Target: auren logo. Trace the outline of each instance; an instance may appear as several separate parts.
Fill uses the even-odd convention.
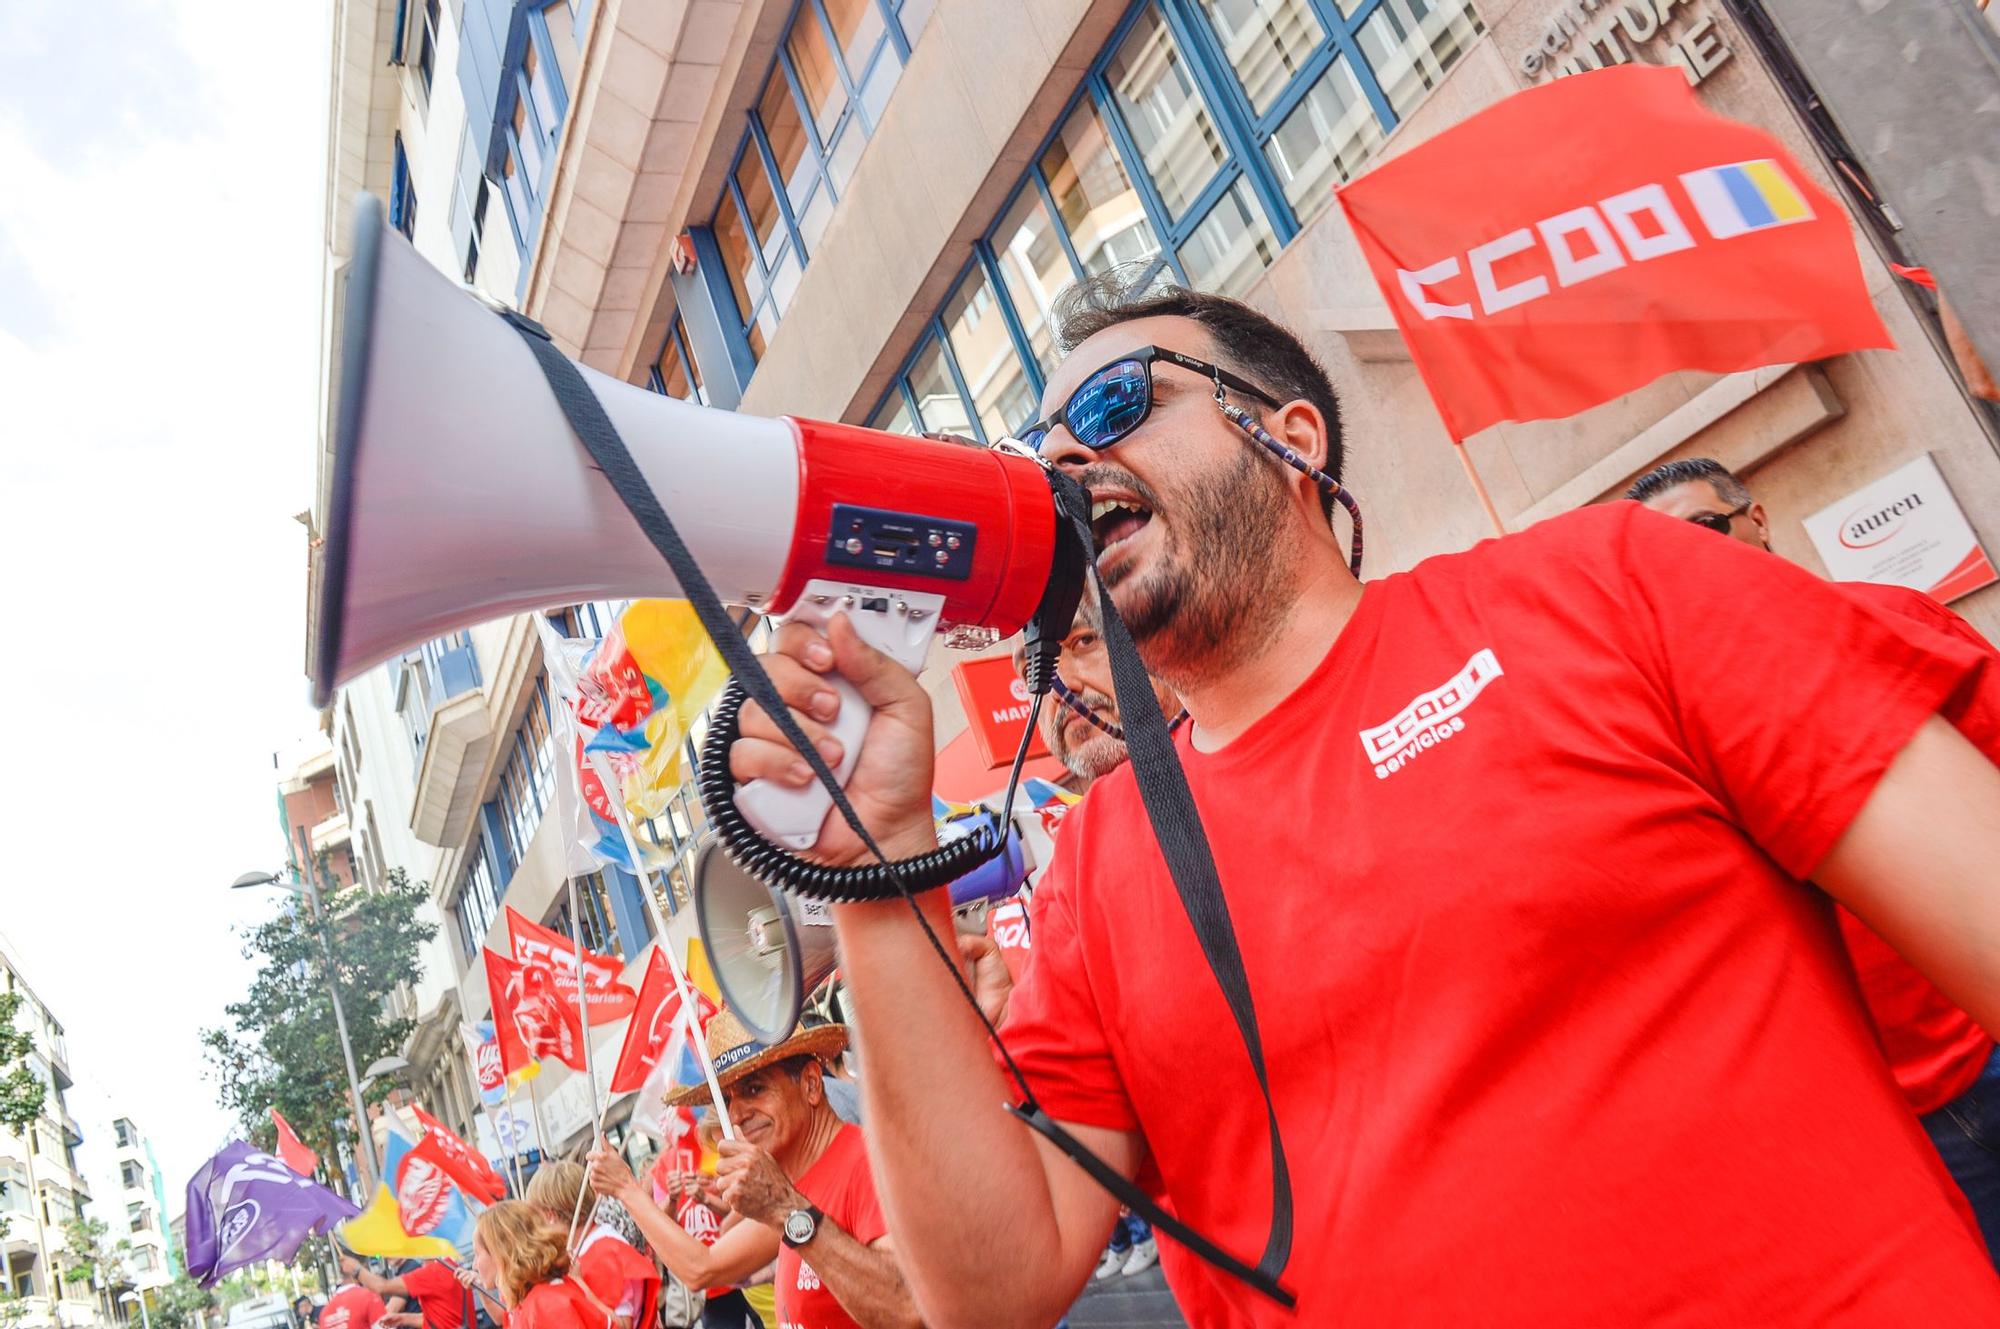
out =
[[[1920,494],[1913,492],[1864,516],[1859,510],[1842,519],[1838,529],[1838,538],[1843,547],[1851,549],[1865,549],[1887,542],[1900,532],[1908,516],[1921,506],[1923,501]]]
[[[1465,730],[1462,713],[1487,685],[1504,673],[1490,647],[1476,652],[1461,670],[1443,685],[1419,695],[1386,723],[1360,731],[1359,737],[1378,779],[1385,779],[1424,751]]]
[[[1429,289],[1469,274],[1480,314],[1491,316],[1551,295],[1551,275],[1557,288],[1568,288],[1624,268],[1696,247],[1699,243],[1664,184],[1650,183],[1535,222],[1471,248],[1462,256],[1449,257],[1418,270],[1397,269],[1398,282],[1405,299],[1426,321],[1475,319],[1473,302],[1434,298]],[[1681,174],[1678,181],[1710,238],[1719,241],[1815,219],[1811,205],[1777,161],[1761,159],[1714,166]],[[1546,255],[1545,270],[1528,274],[1531,250]],[[1499,275],[1500,265],[1509,259],[1516,272],[1511,280]]]

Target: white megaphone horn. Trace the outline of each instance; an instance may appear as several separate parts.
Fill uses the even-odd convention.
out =
[[[497,617],[586,601],[682,594],[665,563],[573,432],[520,331],[434,268],[386,223],[378,200],[359,198],[340,314],[337,415],[311,666],[316,706],[362,670],[440,636]],[[1033,459],[833,423],[743,415],[683,402],[579,367],[669,518],[723,601],[821,625],[845,611],[863,637],[917,672],[939,627],[980,627],[1011,635],[1034,614],[1048,580],[1057,531],[1049,483]],[[811,846],[831,801],[825,790],[756,783],[740,790],[737,804],[756,829],[791,849]],[[846,751],[836,773],[844,781],[856,759],[870,710],[846,680],[831,680],[844,699],[833,732]]]
[[[691,878],[691,897],[705,951],[725,1003],[761,1043],[774,1043],[790,1036],[799,1021],[804,1001],[837,966],[833,918],[824,903],[788,900],[731,861],[720,840],[711,836],[695,853]]]

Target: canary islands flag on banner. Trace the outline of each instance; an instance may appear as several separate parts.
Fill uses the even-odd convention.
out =
[[[472,1251],[473,1216],[460,1190],[433,1162],[412,1154],[413,1142],[395,1125],[392,1113],[383,1171],[386,1181],[377,1183],[375,1196],[360,1216],[340,1225],[341,1240],[356,1253],[367,1256],[470,1258]]]

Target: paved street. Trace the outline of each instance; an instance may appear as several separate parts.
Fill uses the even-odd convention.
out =
[[[1179,1314],[1168,1292],[1160,1269],[1156,1266],[1140,1274],[1091,1285],[1068,1315],[1069,1324],[1080,1329],[1084,1326],[1115,1326],[1119,1329],[1182,1329],[1187,1323]]]

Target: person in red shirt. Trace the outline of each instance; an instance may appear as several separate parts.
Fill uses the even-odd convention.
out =
[[[775,1304],[782,1329],[915,1329],[922,1324],[889,1242],[861,1130],[837,1118],[824,1093],[822,1059],[838,1056],[848,1042],[844,1026],[822,1024],[765,1047],[726,1008],[707,1024],[707,1044],[738,1138],[718,1144],[717,1191],[736,1221],[706,1246],[659,1209],[616,1151],[601,1141],[589,1159],[592,1188],[624,1205],[664,1265],[693,1290],[738,1283],[776,1259]],[[706,1084],[668,1095],[669,1108],[708,1097]]]
[[[1098,568],[1149,672],[1174,687],[1193,718],[1174,744],[1210,847],[1258,1033],[1255,1061],[1157,847],[1131,765],[1100,779],[1067,820],[1034,906],[1034,951],[1001,1033],[1045,1108],[1105,1160],[1239,1259],[1279,1271],[1292,1311],[1170,1245],[1161,1264],[1189,1322],[1205,1325],[1985,1325],[2000,1319],[2000,1282],[1880,1053],[1821,887],[1882,933],[1972,1014],[2000,1023],[2000,772],[1935,712],[1981,665],[1964,644],[1888,620],[1800,570],[1628,503],[1589,508],[1365,584],[1350,575],[1315,475],[1342,473],[1338,400],[1298,339],[1246,304],[1176,288],[1133,295],[1114,273],[1062,302],[1064,361],[1049,379],[1033,443],[1092,494]],[[998,1106],[1014,1092],[905,904],[899,901],[834,907],[863,1059],[876,1176],[906,1275],[932,1323],[1051,1324],[1084,1285],[1118,1202]],[[768,660],[773,681],[816,742],[831,712],[822,676],[837,669],[874,708],[847,795],[894,859],[930,850],[931,707],[922,687],[836,617],[824,638],[802,623],[780,629]],[[799,783],[776,725],[747,705],[731,774]],[[864,848],[832,817],[812,852],[829,863],[863,862]],[[947,901],[931,894],[923,908],[941,936]]]
[[[450,1264],[437,1259],[409,1262],[395,1276],[383,1276],[351,1256],[343,1254],[341,1264],[343,1272],[383,1298],[416,1300],[418,1312],[394,1315],[392,1329],[459,1329],[466,1324],[470,1307],[470,1295],[460,1282]]]
[[[569,1161],[544,1162],[529,1182],[525,1198],[567,1234],[576,1227],[572,1244],[573,1274],[600,1300],[614,1309],[613,1329],[652,1329],[661,1280],[655,1263],[620,1238],[610,1227],[597,1222],[588,1208],[580,1211],[579,1200],[587,1191],[585,1166]],[[594,1196],[583,1202],[594,1209]]]
[[[319,1329],[372,1329],[390,1315],[382,1296],[350,1279],[339,1286],[320,1310],[316,1323]]]
[[[540,1209],[524,1201],[501,1201],[482,1212],[475,1224],[472,1274],[478,1285],[495,1289],[507,1313],[505,1329],[609,1329],[614,1311],[570,1274],[571,1258],[565,1244],[566,1233],[549,1221]]]
[[[2000,1116],[2000,1056],[1992,1037],[1848,909],[1837,914],[1870,1012],[1899,1084],[1971,1205],[1995,1264],[2000,1264]],[[1771,552],[1769,516],[1741,479],[1710,458],[1685,458],[1656,467],[1634,481],[1625,495],[1653,509]],[[1992,760],[2000,756],[2000,653],[1961,617],[1919,590],[1875,583],[1837,583],[1842,590],[1881,609],[1968,643],[1989,661],[1978,686],[1960,689],[1939,712]]]

